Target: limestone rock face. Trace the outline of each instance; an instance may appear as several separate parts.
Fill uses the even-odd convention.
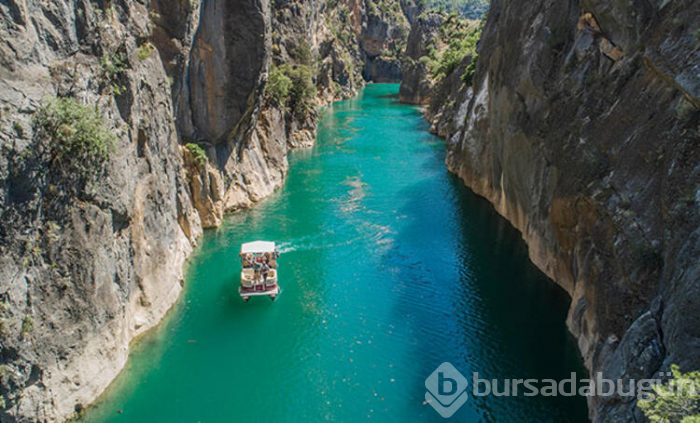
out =
[[[594,1],[562,1],[509,2],[493,0],[479,47],[479,58],[473,87],[456,81],[450,83],[456,104],[440,117],[433,108],[434,129],[448,138],[447,164],[469,187],[486,198],[523,233],[533,261],[573,296],[567,324],[576,337],[587,368],[614,380],[647,378],[677,362],[684,371],[700,369],[700,224],[700,72],[697,33],[700,22],[700,4],[691,0],[642,4]],[[591,418],[597,421],[638,421],[641,416],[634,402],[616,398],[594,398],[589,405]],[[445,115],[454,123],[458,126],[444,126]]]
[[[399,58],[388,58],[379,57],[368,60],[364,69],[364,77],[368,80],[379,83],[390,83],[400,81],[402,77],[402,68],[401,70],[402,63]]]
[[[207,226],[215,226],[220,223],[223,212],[249,206],[279,186],[286,171],[286,150],[269,157],[264,145],[254,138],[271,54],[271,4],[265,0],[244,0],[236,1],[212,0],[203,3],[198,30],[194,35],[191,49],[185,70],[186,78],[175,96],[178,106],[178,127],[183,139],[195,141],[208,151],[209,157],[206,167],[197,178],[201,179],[203,191],[191,192],[199,211],[205,211]],[[215,189],[210,190],[207,180],[215,184]],[[201,183],[193,181],[192,188],[196,188]]]
[[[191,116],[193,138],[208,140],[216,145],[223,145],[236,138],[237,126],[246,123],[244,117],[250,114],[259,100],[259,95],[270,56],[270,6],[267,0],[211,0],[203,3],[199,29],[195,37],[188,71],[189,77],[189,108],[183,108],[180,121],[184,124]]]
[[[211,228],[218,227],[222,222],[224,211],[224,187],[221,172],[207,159],[205,162],[198,159],[185,147],[180,147],[184,160],[187,178],[191,195],[192,203],[198,213],[203,228]]]
[[[426,64],[419,61],[420,58],[427,55],[429,47],[438,36],[440,26],[444,19],[442,14],[436,13],[427,13],[419,17],[412,25],[408,38],[403,61],[403,77],[401,81],[400,92],[400,101],[412,104],[427,104],[431,98],[431,91],[434,84],[430,79],[428,69]]]
[[[365,1],[364,5],[361,28],[358,33],[360,46],[364,62],[363,75],[365,80],[376,82],[399,82],[402,76],[400,59],[403,52],[410,29],[410,23],[421,10],[413,1],[403,1],[399,2],[391,0]]]
[[[468,111],[468,101],[471,97],[473,92],[470,85],[465,83],[462,79],[462,75],[467,72],[467,68],[471,65],[473,58],[470,56],[466,56],[453,72],[448,75],[441,81],[435,85],[431,86],[430,93],[427,97],[428,104],[426,109],[426,113],[431,123],[430,131],[448,140],[455,134],[462,130]]]
[[[104,10],[91,1],[55,2],[10,0],[0,4],[2,46],[0,50],[0,185],[0,290],[2,338],[0,342],[2,421],[61,421],[88,404],[115,378],[127,359],[129,341],[158,322],[176,300],[181,289],[182,265],[200,231],[199,217],[191,205],[179,148],[168,79],[160,57],[148,43],[151,10],[142,2],[119,2]],[[73,96],[79,103],[99,109],[105,125],[118,139],[102,173],[74,195],[70,183],[58,179],[53,168],[39,153],[45,140],[39,139],[32,120],[35,112],[50,96]],[[180,16],[184,28],[191,16],[186,13]],[[120,64],[112,70],[107,63]]]

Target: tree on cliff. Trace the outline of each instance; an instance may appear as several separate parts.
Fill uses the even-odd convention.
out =
[[[666,385],[657,385],[653,387],[654,395],[648,400],[640,400],[638,404],[646,416],[653,423],[700,423],[700,370],[683,374],[677,365],[672,365],[671,369],[673,377]]]

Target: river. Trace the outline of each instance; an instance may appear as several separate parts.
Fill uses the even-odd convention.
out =
[[[425,380],[442,362],[450,362],[469,379],[474,371],[483,378],[558,379],[586,376],[574,342],[564,325],[569,298],[528,260],[526,247],[519,234],[484,200],[477,197],[445,170],[443,141],[429,134],[418,108],[397,103],[398,84],[369,85],[358,97],[325,108],[315,148],[291,154],[289,177],[283,189],[253,209],[229,216],[221,228],[207,232],[187,268],[184,296],[160,326],[134,344],[127,367],[82,421],[99,422],[342,421],[445,421],[425,400]],[[454,416],[458,421],[510,421],[586,422],[586,403],[581,397],[523,397],[470,397]],[[280,281],[283,291],[276,303],[261,297],[244,304],[236,292],[240,267],[237,255],[241,243],[257,239],[274,240],[280,245]]]

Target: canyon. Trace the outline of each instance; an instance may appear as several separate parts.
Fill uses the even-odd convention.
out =
[[[477,50],[437,81],[420,62],[445,19],[409,1],[371,1],[167,0],[46,2],[35,0],[10,0],[0,3],[0,179],[0,306],[0,420],[5,421],[62,421],[82,412],[109,384],[126,364],[130,342],[157,324],[182,292],[182,269],[205,228],[220,226],[225,213],[250,207],[282,186],[288,171],[287,152],[314,144],[319,106],[352,96],[367,82],[402,81],[401,100],[425,105],[433,131],[447,140],[447,167],[521,231],[533,262],[572,296],[568,322],[588,369],[614,379],[641,379],[678,363],[684,370],[698,369],[700,278],[700,151],[698,147],[700,114],[700,5],[690,0],[614,3],[592,0],[511,4],[493,0]],[[71,97],[98,110],[116,142],[105,165],[79,185],[64,178],[43,151],[50,149],[35,116],[53,97]],[[638,421],[643,418],[633,402],[610,397],[589,403],[590,418],[599,421]],[[462,77],[472,65],[473,79]]]
[[[315,2],[222,1],[80,1],[73,3],[14,0],[0,4],[2,43],[0,47],[0,167],[3,222],[0,229],[2,362],[0,390],[2,421],[60,421],[80,412],[106,388],[127,362],[129,342],[157,324],[182,291],[182,268],[204,228],[220,225],[224,212],[248,207],[279,188],[287,172],[287,150],[314,143],[317,105],[353,95],[363,84],[363,71],[378,79],[390,79],[379,66],[364,64],[381,62],[386,48],[398,49],[394,34],[407,34],[407,19],[401,9],[367,11],[364,1],[341,2],[332,6]],[[53,160],[37,152],[50,149],[34,117],[52,97],[69,97],[97,108],[116,140],[106,164],[79,187],[61,178]],[[273,104],[264,91],[271,68],[289,63],[293,70],[313,67],[317,90],[304,113],[293,113],[288,104]],[[203,150],[205,158],[194,155]]]
[[[698,30],[700,7],[695,2],[613,3],[585,1],[510,3],[494,0],[481,36],[473,81],[465,82],[461,77],[476,55],[466,57],[451,74],[433,81],[425,67],[412,67],[401,89],[403,101],[425,104],[432,130],[448,141],[447,165],[468,187],[484,197],[523,234],[533,263],[569,292],[572,299],[567,322],[590,372],[626,382],[654,377],[674,364],[690,371],[700,367],[698,312],[700,305],[700,148],[700,56]],[[644,421],[635,401],[616,396],[593,398],[589,403],[590,418],[595,421]],[[427,17],[412,28],[407,53],[418,59],[438,34],[440,19]]]

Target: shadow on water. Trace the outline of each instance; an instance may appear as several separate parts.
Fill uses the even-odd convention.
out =
[[[443,189],[437,190],[433,181],[423,181],[406,188],[400,195],[407,200],[399,213],[412,216],[412,222],[396,235],[395,245],[384,257],[384,267],[398,270],[395,278],[400,290],[400,301],[393,306],[396,318],[412,326],[421,338],[414,354],[422,359],[416,377],[426,377],[443,362],[449,361],[471,381],[473,372],[478,372],[480,379],[499,380],[499,391],[503,391],[505,379],[569,379],[574,371],[578,380],[587,378],[575,341],[566,328],[565,321],[570,300],[566,292],[547,277],[529,260],[527,248],[518,231],[495,211],[488,201],[474,194],[454,175],[443,174],[437,177],[446,179]],[[582,397],[524,397],[522,385],[518,397],[471,397],[455,416],[458,420],[479,421],[526,421],[587,422],[586,400]],[[423,169],[444,172],[444,150],[442,142],[436,145],[434,137],[426,137],[422,142],[427,143],[432,153],[420,164]],[[433,207],[441,201],[453,205],[454,213],[443,213]],[[425,392],[424,386],[416,383],[412,397],[422,398]],[[430,410],[426,418],[437,421],[442,420]]]

